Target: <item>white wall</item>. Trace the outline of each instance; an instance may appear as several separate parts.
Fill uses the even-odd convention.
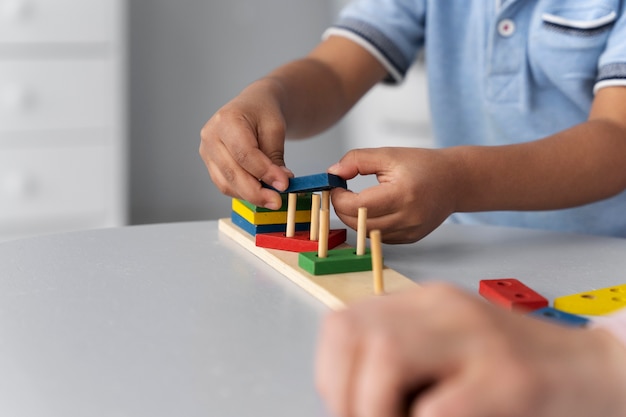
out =
[[[126,73],[125,0],[0,0],[0,241],[42,234],[123,225],[126,220],[126,177],[125,173],[126,127]]]

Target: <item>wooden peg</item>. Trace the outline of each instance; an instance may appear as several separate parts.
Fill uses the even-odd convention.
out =
[[[297,193],[289,193],[288,196],[287,220],[286,233],[286,237],[294,237],[295,235],[296,212],[297,206]]]
[[[322,210],[330,210],[330,190],[323,190],[322,193]]]
[[[310,231],[310,240],[314,241],[318,240],[319,236],[320,204],[320,194],[312,194],[311,216]]]
[[[380,230],[374,230],[370,232],[371,245],[372,265],[373,277],[373,281],[374,291],[375,295],[380,295],[384,294],[383,266],[383,262],[381,238],[381,234]]]
[[[362,207],[358,209],[357,240],[356,255],[360,256],[365,254],[366,250],[366,241],[367,229],[366,225],[367,217],[367,207]]]
[[[330,215],[329,210],[321,209],[320,214],[320,225],[318,245],[318,258],[326,258],[328,255],[328,246]]]

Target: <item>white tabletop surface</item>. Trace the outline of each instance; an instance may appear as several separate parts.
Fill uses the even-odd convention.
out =
[[[317,327],[328,308],[218,231],[216,221],[139,226],[71,233],[0,243],[0,417],[207,417],[287,416],[318,417],[326,415],[313,386],[313,361]],[[626,283],[626,240],[505,228],[444,225],[422,241],[411,245],[384,247],[385,264],[418,282],[436,279],[454,282],[476,294],[479,279],[515,277],[549,298]],[[355,242],[351,232],[348,243]]]

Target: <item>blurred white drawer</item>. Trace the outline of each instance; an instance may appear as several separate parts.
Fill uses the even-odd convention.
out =
[[[86,42],[103,42],[111,40],[112,35],[120,31],[118,15],[119,1],[115,0],[0,0],[0,43],[57,43]]]
[[[96,128],[110,126],[113,109],[114,82],[111,64],[103,60],[30,61],[0,61],[0,131],[19,130],[71,128]]]
[[[95,212],[102,212],[105,208],[112,175],[108,147],[104,146],[88,146],[71,148],[55,147],[8,149],[0,148],[0,224],[44,217],[80,215]],[[106,167],[110,167],[108,173]]]

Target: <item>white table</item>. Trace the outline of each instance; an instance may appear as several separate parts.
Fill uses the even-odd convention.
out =
[[[0,415],[10,417],[117,417],[283,416],[318,417],[326,414],[313,386],[313,359],[317,329],[326,307],[218,231],[216,222],[195,222],[107,229],[48,236],[0,244]],[[438,279],[454,282],[476,294],[479,279],[515,277],[549,298],[626,282],[626,240],[503,228],[444,225],[418,244],[384,247],[385,264],[418,281]]]

